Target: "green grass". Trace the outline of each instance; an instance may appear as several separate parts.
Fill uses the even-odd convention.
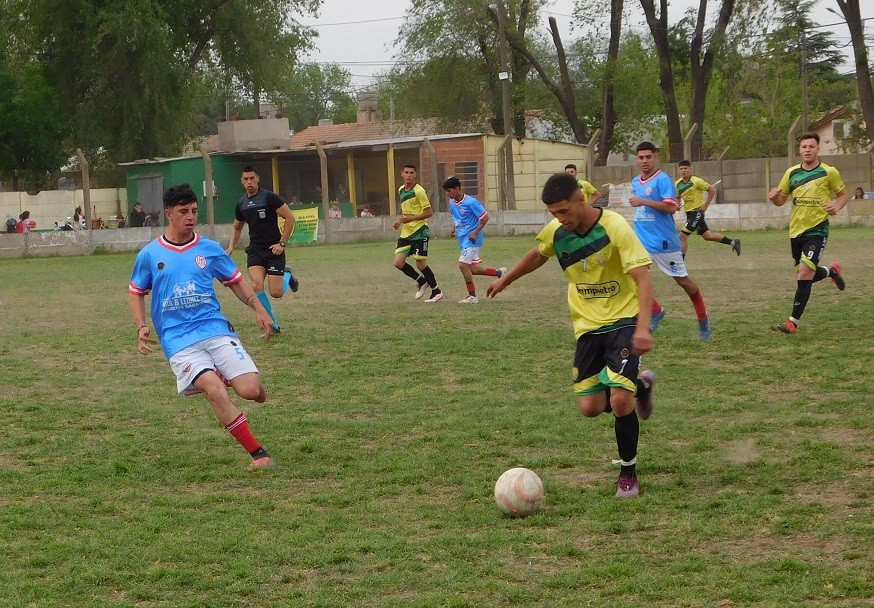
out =
[[[554,261],[478,307],[455,304],[465,295],[453,239],[432,242],[431,262],[449,301],[431,306],[413,300],[414,284],[391,266],[393,242],[300,247],[289,251],[302,291],[275,304],[284,332],[267,346],[258,341],[253,314],[222,288],[224,306],[262,372],[270,396],[266,405],[244,404],[254,432],[281,464],[272,471],[246,473],[247,456],[217,422],[202,397],[180,398],[163,355],[139,356],[125,292],[133,254],[0,261],[0,360],[4,381],[0,443],[0,606],[218,607],[542,607],[871,606],[872,491],[871,374],[874,228],[833,229],[826,258],[843,263],[849,287],[842,294],[828,281],[817,284],[797,335],[785,336],[769,329],[788,316],[795,284],[785,231],[744,232],[742,258],[725,247],[692,238],[688,263],[711,309],[714,337],[702,344],[689,300],[671,279],[653,272],[656,293],[669,312],[644,363],[659,373],[654,416],[642,424],[639,465],[642,493],[638,501],[615,501],[615,442],[611,418],[585,419],[577,413],[569,382],[573,344],[562,275]],[[492,500],[493,483],[504,469],[521,465],[536,470],[545,483],[545,500],[538,514],[520,521],[503,516]],[[483,253],[490,265],[511,265],[534,241],[528,237],[489,238]]]

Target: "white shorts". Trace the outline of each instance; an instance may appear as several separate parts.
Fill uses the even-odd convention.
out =
[[[678,251],[669,253],[650,253],[651,258],[657,267],[669,276],[677,278],[687,277],[688,274],[683,257],[682,252]]]
[[[219,336],[201,341],[187,347],[173,355],[169,360],[170,366],[177,378],[177,389],[180,394],[188,396],[201,391],[193,385],[197,378],[206,371],[211,370],[218,372],[226,379],[230,380],[240,375],[253,372],[258,373],[258,369],[238,338],[229,336]]]
[[[462,249],[460,258],[458,262],[470,265],[477,265],[482,262],[479,256],[480,248],[478,247],[466,247]]]

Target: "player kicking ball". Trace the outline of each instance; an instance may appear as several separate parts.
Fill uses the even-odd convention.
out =
[[[145,314],[145,297],[151,292],[151,317],[163,350],[177,379],[177,391],[183,395],[204,394],[221,423],[251,456],[250,470],[271,467],[275,462],[252,434],[246,416],[235,406],[225,386],[230,385],[240,397],[262,403],[267,397],[257,369],[228,320],[222,313],[214,287],[214,278],[229,287],[240,300],[255,311],[256,320],[266,342],[271,335],[273,321],[230,257],[219,244],[194,232],[198,219],[197,197],[187,183],[169,188],[163,196],[167,227],[165,233],[145,246],[137,256],[129,285],[129,304],[138,334],[138,352],[147,356],[157,342],[151,337]]]
[[[548,178],[541,197],[554,218],[536,237],[538,245],[528,251],[514,267],[491,283],[487,292],[489,298],[494,297],[519,278],[540,268],[552,257],[556,258],[568,281],[568,302],[577,342],[573,365],[575,394],[580,412],[588,418],[607,412],[613,413],[616,440],[621,467],[615,497],[634,498],[640,495],[636,469],[639,434],[639,416],[646,420],[653,410],[652,390],[656,374],[650,371],[639,372],[640,356],[652,350],[650,320],[653,292],[648,270],[652,260],[626,220],[617,213],[588,205],[575,178],[566,173],[560,173]]]
[[[488,213],[480,201],[462,191],[460,179],[451,176],[444,182],[443,187],[449,197],[448,206],[454,221],[454,227],[450,236],[456,236],[461,253],[458,265],[465,282],[468,295],[458,303],[465,304],[475,304],[479,303],[473,279],[474,275],[500,277],[508,270],[504,267],[494,268],[481,266],[480,251],[484,243],[483,229],[489,221]]]

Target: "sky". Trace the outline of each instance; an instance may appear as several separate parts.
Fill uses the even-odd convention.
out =
[[[304,24],[315,27],[319,35],[316,41],[317,50],[302,60],[323,63],[338,63],[352,74],[352,85],[359,90],[378,82],[378,73],[389,70],[394,60],[394,43],[399,29],[403,26],[410,4],[409,0],[324,0],[317,19],[310,17],[300,19]],[[571,30],[574,0],[552,0],[541,14],[541,27],[544,34],[549,34],[548,17],[553,16],[557,18],[564,42],[574,36]],[[839,13],[835,0],[820,0],[813,14],[820,23],[831,24],[843,21],[840,17],[826,10],[829,6]],[[874,30],[874,0],[861,0],[863,18],[871,18],[867,30],[869,38]],[[671,21],[680,16],[691,0],[671,0]],[[839,43],[849,45],[849,33],[845,25],[838,25],[832,28]],[[626,0],[626,8],[637,4],[633,0]],[[848,63],[843,66],[844,71],[852,71],[852,65]],[[718,2],[710,2],[715,7]],[[643,23],[642,13],[639,21]]]

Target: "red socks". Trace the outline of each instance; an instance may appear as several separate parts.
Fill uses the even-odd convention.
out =
[[[486,268],[485,271],[486,276],[498,276],[498,272],[497,269],[493,268]]]
[[[244,448],[250,454],[259,449],[260,445],[251,432],[245,415],[241,413],[233,422],[225,427],[228,431]]]
[[[707,319],[707,312],[705,303],[702,295],[701,295],[700,288],[693,296],[689,296],[694,308],[698,321],[703,321]]]
[[[662,310],[662,308],[659,302],[654,298],[653,299],[651,309],[651,315],[655,315],[659,314]]]

